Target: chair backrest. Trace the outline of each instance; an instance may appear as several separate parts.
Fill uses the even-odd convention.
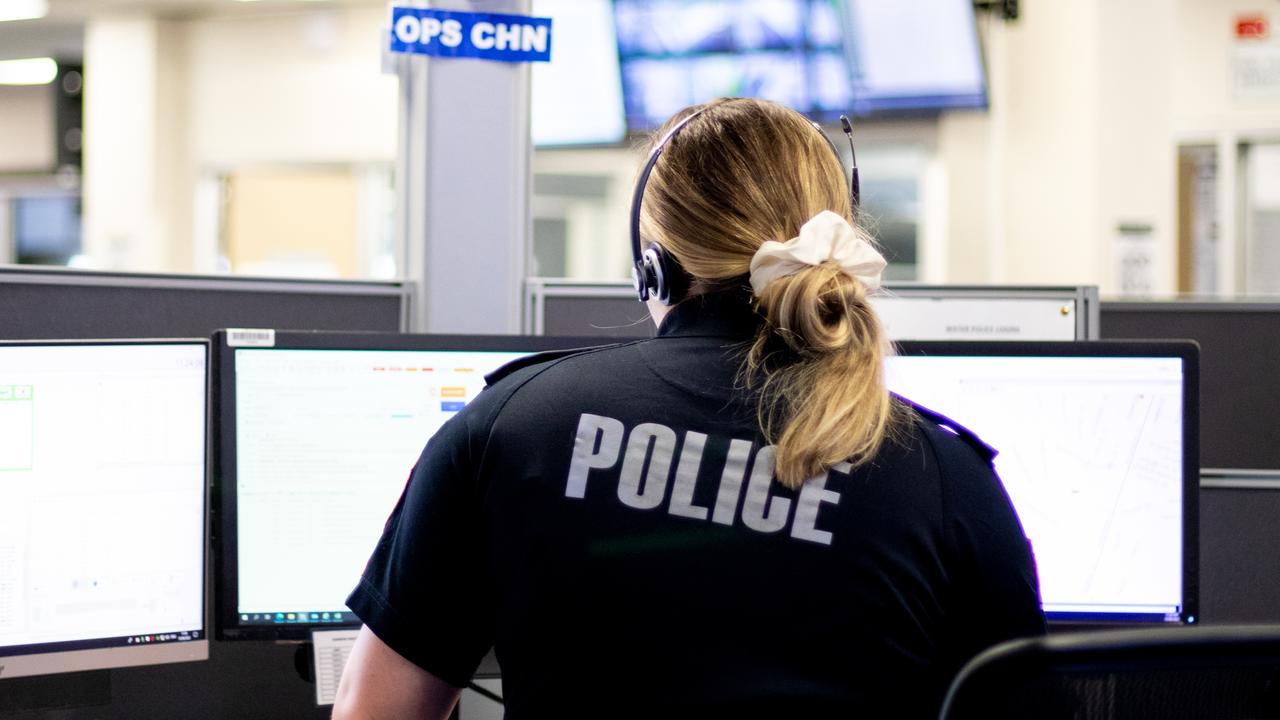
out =
[[[1149,718],[1164,720],[1280,718],[1280,625],[1215,626],[1074,632],[1005,642],[978,655],[961,670],[948,690],[940,716],[942,720],[1025,718],[1079,720]]]

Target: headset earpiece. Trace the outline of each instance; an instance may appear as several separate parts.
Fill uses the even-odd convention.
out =
[[[688,288],[688,275],[675,259],[659,245],[655,243],[644,251],[639,272],[632,273],[637,277],[637,290],[642,300],[653,298],[665,305],[671,305],[683,298]]]
[[[631,243],[633,258],[633,279],[638,298],[642,302],[647,301],[652,295],[668,306],[682,300],[688,285],[688,276],[676,259],[655,243],[647,250],[643,250],[640,229],[641,208],[645,189],[649,177],[666,145],[685,125],[704,112],[706,107],[691,113],[676,124],[656,144],[641,172],[634,191],[631,208]]]

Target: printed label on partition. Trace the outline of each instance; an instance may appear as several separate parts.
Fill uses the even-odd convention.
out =
[[[412,7],[392,6],[391,14],[390,52],[459,58],[469,58],[514,63],[550,61],[552,20],[548,18],[489,13],[476,13]]]
[[[947,298],[878,296],[872,299],[874,306],[889,336],[894,340],[973,340],[1068,341],[1077,339],[1077,313],[1073,302],[1063,299],[963,298]]]
[[[227,336],[227,346],[232,347],[275,347],[275,329],[251,328],[231,328],[226,330]]]

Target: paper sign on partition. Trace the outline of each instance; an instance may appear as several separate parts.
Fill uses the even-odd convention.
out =
[[[316,630],[311,634],[314,648],[314,668],[317,706],[334,705],[337,689],[344,669],[360,630],[347,628],[338,630]]]

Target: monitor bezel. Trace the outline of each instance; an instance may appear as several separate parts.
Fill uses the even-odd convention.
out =
[[[1083,340],[1077,341],[899,341],[894,343],[898,356],[1029,357],[1100,357],[1175,358],[1181,360],[1183,369],[1182,472],[1183,476],[1182,559],[1182,603],[1177,623],[1152,616],[1055,613],[1047,618],[1052,630],[1124,626],[1164,626],[1176,624],[1189,625],[1199,623],[1199,345],[1191,340]]]
[[[204,351],[204,453],[202,489],[201,535],[202,539],[200,576],[201,627],[191,640],[118,645],[114,643],[135,636],[109,637],[41,644],[49,650],[0,656],[0,681],[11,678],[208,660],[211,622],[209,597],[210,585],[210,546],[209,542],[211,497],[212,381],[212,352],[209,338],[148,338],[144,339],[72,339],[0,340],[0,349],[8,347],[34,347],[173,346],[177,345],[198,346]],[[113,643],[104,647],[103,642]]]
[[[215,572],[214,605],[216,638],[220,640],[309,641],[312,630],[351,627],[351,623],[305,622],[277,625],[241,624],[237,605],[239,590],[236,492],[227,490],[236,486],[235,352],[240,349],[297,350],[440,351],[495,351],[536,353],[590,348],[620,342],[635,342],[637,338],[507,335],[452,335],[315,331],[275,331],[270,345],[230,345],[226,329],[213,334],[213,403],[214,407],[212,509],[212,542]]]

